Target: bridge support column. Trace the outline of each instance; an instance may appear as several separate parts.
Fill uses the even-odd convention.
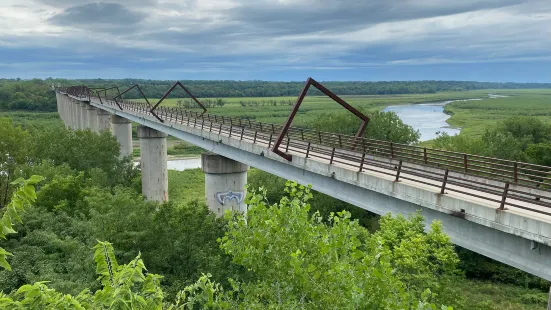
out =
[[[132,156],[133,151],[132,140],[132,126],[131,121],[122,117],[112,114],[111,119],[112,132],[115,137],[119,143],[120,147],[120,156],[123,157]]]
[[[245,186],[247,182],[247,173],[249,166],[211,152],[202,153],[202,169],[205,173],[205,198],[209,209],[218,216],[222,216],[226,210],[230,210],[246,212],[247,208],[244,201],[246,195]]]
[[[147,200],[162,202],[168,201],[168,184],[167,161],[167,134],[145,126],[138,126],[137,131],[140,142],[140,152],[141,156],[140,163],[141,167],[142,189],[142,193]]]
[[[80,106],[79,104],[75,99],[69,98],[69,100],[71,103],[72,114],[71,119],[71,127],[73,130],[77,130],[80,129],[80,119],[79,114],[80,110]]]
[[[110,130],[111,128],[111,114],[108,112],[104,110],[98,109],[96,109],[96,113],[97,131],[100,132],[104,130]]]
[[[90,130],[94,132],[98,132],[98,124],[97,109],[93,106],[89,104],[88,103],[86,112],[87,112],[86,118],[87,120],[87,126]]]
[[[88,128],[87,123],[87,110],[88,104],[81,102],[79,102],[79,129],[81,130],[85,130]]]

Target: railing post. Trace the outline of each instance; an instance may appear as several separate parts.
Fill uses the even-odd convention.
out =
[[[196,128],[197,122],[197,118],[194,118],[194,128]]]
[[[204,120],[204,118],[202,119],[201,130],[205,129],[204,128],[205,118]]]
[[[514,165],[514,183],[518,183],[518,164],[515,160]]]
[[[509,182],[506,182],[504,189],[504,192],[503,192],[501,204],[499,209],[502,210],[506,209],[505,208],[505,202],[507,197],[509,186]]]
[[[443,182],[441,188],[440,194],[444,194],[445,192],[446,185],[449,172],[449,169],[446,169],[445,172]]]
[[[464,166],[465,172],[467,172],[468,166],[468,162],[467,155],[466,153],[463,154],[464,156],[463,155],[464,159]]]
[[[220,136],[222,128],[222,123],[220,123],[219,126],[219,133],[218,133]]]
[[[274,124],[271,124],[272,132],[273,133],[275,133],[274,126]]]
[[[402,166],[402,160],[400,160],[399,163],[396,176],[395,181],[398,182],[399,180],[399,178]]]
[[[321,133],[322,132],[318,131],[319,141],[320,144],[322,144],[322,140]]]
[[[244,127],[241,127],[242,129],[240,137],[240,140],[243,140],[244,131]]]
[[[269,143],[268,149],[269,148],[271,147],[272,138],[272,134],[270,134]]]
[[[335,147],[333,147],[330,161],[330,164],[333,164],[333,161],[335,153]]]
[[[253,142],[254,145],[256,142],[257,136],[257,132],[259,131],[255,131]]]
[[[342,148],[342,138],[341,134],[338,135],[339,141],[339,147]]]
[[[391,154],[391,158],[394,158],[394,151],[393,144],[391,141],[390,146]]]
[[[291,138],[287,137],[287,142],[285,152],[288,152],[290,139]]]
[[[301,140],[304,140],[304,132],[302,128],[301,129]]]
[[[427,164],[428,164],[427,155],[427,150],[428,149],[424,148],[424,163]]]
[[[306,158],[308,158],[311,144],[311,142],[308,142],[306,156]]]
[[[361,161],[360,163],[359,172],[362,172],[365,158],[366,155],[365,148],[364,151],[362,155]]]
[[[229,135],[230,139],[232,134],[232,129],[233,125],[230,125],[230,130]]]

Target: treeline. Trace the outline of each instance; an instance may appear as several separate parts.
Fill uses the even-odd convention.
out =
[[[66,86],[83,85],[93,88],[97,88],[118,86],[120,92],[135,84],[139,84],[148,98],[161,98],[172,85],[174,81],[127,79],[106,80],[102,79],[91,79],[73,80],[48,78],[44,80],[38,79],[27,80],[13,79],[0,79],[0,110],[56,111],[56,103],[53,86],[62,87]],[[461,91],[485,89],[551,88],[551,83],[503,83],[460,81],[386,81],[374,82],[344,81],[342,82],[324,82],[324,85],[339,95],[381,95],[433,93],[447,91]],[[234,81],[222,80],[218,81],[184,80],[182,82],[196,97],[207,98],[240,97],[264,97],[297,96],[303,87],[305,82]],[[182,90],[177,88],[168,98],[186,98],[189,96]],[[136,89],[135,89],[123,95],[125,99],[136,99],[142,97]],[[322,95],[317,89],[311,88],[308,95]],[[108,98],[117,95],[116,90],[107,93]],[[218,99],[212,102],[212,106],[221,106]],[[253,105],[243,101],[241,106]],[[279,102],[271,105],[283,104]]]
[[[29,80],[24,80],[0,79],[0,110],[16,110],[39,111],[56,111],[56,102],[55,93],[52,88],[53,83],[49,81],[37,79]]]
[[[351,81],[344,81],[340,82],[324,82],[323,84],[338,95],[378,95],[432,93],[447,91],[459,91],[485,89],[510,89],[533,88],[551,88],[551,83],[502,83],[459,81],[385,81],[373,82]],[[192,80],[184,80],[180,81],[197,97],[262,97],[297,96],[305,84],[301,81],[293,82],[245,81],[230,81],[226,80],[214,81]],[[138,79],[104,80],[100,79],[85,79],[83,80],[52,80],[55,84],[64,85],[74,85],[83,84],[92,87],[119,86],[125,88],[138,83],[149,98],[161,98],[175,81],[142,80]],[[174,92],[173,98],[183,97],[184,92],[179,90]],[[128,99],[140,98],[138,92],[129,93]],[[318,90],[312,88],[309,95],[322,95]]]

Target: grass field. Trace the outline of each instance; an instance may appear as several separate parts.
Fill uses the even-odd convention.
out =
[[[63,126],[63,123],[59,117],[58,112],[38,112],[16,111],[4,112],[6,111],[0,111],[0,118],[4,117],[9,118],[13,121],[14,124],[21,126],[25,128],[33,127],[48,126]]]
[[[505,98],[484,99],[479,101],[457,102],[452,103],[445,106],[445,111],[453,116],[447,121],[450,125],[461,128],[463,134],[474,135],[480,135],[484,130],[509,117],[522,115],[525,116],[533,116],[538,118],[545,122],[551,122],[551,89],[545,89],[543,90],[514,90],[502,91],[498,94],[510,96]]]
[[[287,119],[292,107],[288,102],[294,103],[297,97],[262,97],[258,98],[250,97],[242,97],[240,98],[223,98],[226,104],[222,107],[213,107],[209,109],[209,113],[226,116],[250,118],[258,121],[272,123],[282,123]],[[478,90],[472,91],[445,92],[432,94],[424,94],[361,96],[342,96],[342,98],[353,106],[368,111],[381,110],[390,105],[395,105],[412,103],[435,102],[448,100],[480,98],[485,97],[490,93],[501,94],[502,90]],[[308,123],[320,114],[324,113],[341,112],[345,111],[341,106],[329,98],[322,96],[307,96],[301,107],[293,124],[296,126],[308,126]],[[162,106],[178,106],[178,100],[189,101],[187,98],[169,98],[162,102]],[[252,102],[256,102],[260,105],[248,105],[243,107],[240,102],[248,103]],[[276,106],[270,105],[268,101],[276,101]],[[199,101],[205,101],[209,98],[200,98]],[[155,102],[159,99],[149,99],[150,102]]]

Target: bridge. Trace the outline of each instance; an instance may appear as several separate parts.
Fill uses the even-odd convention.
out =
[[[375,140],[361,137],[369,119],[351,107],[343,100],[313,80],[309,79],[286,124],[282,125],[257,122],[249,119],[228,117],[206,113],[207,109],[178,81],[154,106],[150,103],[137,84],[122,92],[117,88],[93,89],[83,86],[56,89],[58,111],[67,128],[76,130],[111,131],[121,146],[121,156],[132,156],[132,122],[139,124],[137,131],[140,144],[143,195],[149,200],[168,201],[167,152],[167,134],[209,151],[202,155],[202,168],[206,175],[205,197],[210,210],[219,215],[227,208],[247,212],[243,201],[248,167],[252,166],[283,178],[311,185],[318,191],[377,214],[408,214],[420,210],[428,226],[433,220],[442,221],[445,231],[455,244],[551,281],[551,190],[549,186],[551,167]],[[362,123],[356,137],[292,127],[292,121],[311,84],[360,118]],[[160,105],[177,86],[183,88],[203,111],[199,112]],[[146,102],[137,102],[123,99],[123,95],[131,89],[138,90]]]

